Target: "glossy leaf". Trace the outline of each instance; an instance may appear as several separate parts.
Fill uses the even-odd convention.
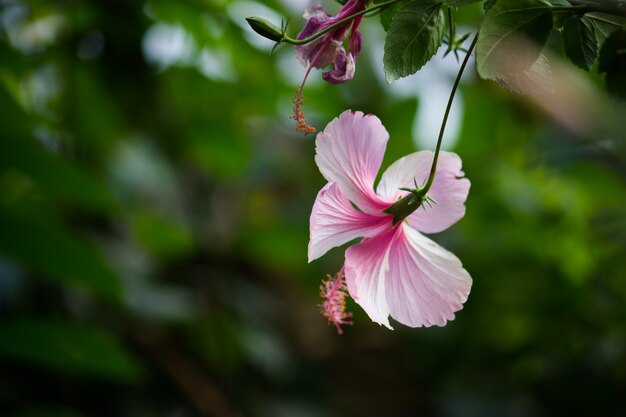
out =
[[[571,3],[581,6],[587,6],[595,9],[602,12],[610,13],[616,15],[626,16],[626,0],[576,0]]]
[[[535,63],[528,69],[517,73],[510,77],[498,79],[497,81],[499,85],[509,90],[519,94],[532,95],[539,95],[553,93],[552,77],[550,67],[546,57],[542,53]]]
[[[539,91],[544,91],[545,83],[534,84],[535,80],[545,80],[549,78],[546,59],[539,60],[540,52],[548,37],[552,28],[552,18],[550,5],[540,0],[511,0],[498,2],[488,10],[480,30],[476,51],[477,70],[482,78],[494,80],[504,87],[521,94],[535,94]]]
[[[597,48],[600,49],[608,37],[617,30],[626,26],[626,18],[609,14],[593,12],[585,14],[584,18],[589,22],[594,29],[594,34],[597,44]]]
[[[380,16],[381,23],[385,31],[388,31],[392,20],[397,11],[404,5],[402,2],[398,2],[391,5],[383,9]]]
[[[576,65],[585,70],[589,71],[593,65],[598,53],[598,47],[593,26],[587,17],[579,18],[571,18],[564,27],[563,36],[566,56]]]
[[[430,1],[416,0],[399,9],[393,17],[385,40],[384,57],[384,69],[387,82],[390,83],[397,79],[412,75],[431,59],[442,43],[445,30],[445,20],[441,4]]]
[[[448,6],[459,7],[465,6],[477,3],[483,0],[442,0],[443,3]]]
[[[626,100],[626,35],[626,31],[616,31],[607,39],[602,48],[600,53],[598,71],[606,74],[605,79],[607,90],[618,97]]]

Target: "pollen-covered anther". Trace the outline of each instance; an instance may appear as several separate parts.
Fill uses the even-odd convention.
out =
[[[296,95],[293,100],[294,104],[294,112],[291,118],[297,122],[296,130],[304,134],[305,135],[316,132],[316,129],[312,126],[308,124],[304,113],[302,109],[304,102],[302,93],[302,89],[299,89]]]
[[[345,311],[345,299],[347,295],[344,272],[343,269],[334,276],[327,275],[327,278],[323,280],[320,289],[320,295],[324,300],[319,306],[322,314],[330,323],[334,325],[340,335],[343,333],[341,325],[353,325],[352,321],[347,320],[353,315]]]

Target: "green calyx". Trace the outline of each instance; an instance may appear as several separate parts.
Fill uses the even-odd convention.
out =
[[[392,225],[395,226],[414,212],[426,202],[430,203],[435,201],[428,197],[424,188],[420,188],[416,186],[414,189],[405,188],[401,188],[401,190],[410,192],[409,193],[383,211],[384,213],[393,215]]]

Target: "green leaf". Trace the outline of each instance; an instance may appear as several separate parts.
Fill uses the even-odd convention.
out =
[[[585,19],[593,26],[598,50],[599,50],[610,35],[617,30],[626,26],[626,20],[625,18],[609,14],[593,12],[585,14]]]
[[[533,65],[528,69],[515,74],[515,76],[497,80],[498,84],[504,88],[519,94],[532,95],[538,95],[551,94],[554,92],[552,82],[551,71],[546,57],[541,53]]]
[[[101,331],[78,324],[49,319],[21,319],[13,321],[7,321],[0,323],[0,356],[16,360],[32,363],[52,370],[74,375],[95,377],[130,382],[136,380],[139,375],[139,369],[133,360],[116,339]]]
[[[489,9],[480,30],[476,51],[477,70],[482,78],[494,80],[504,87],[521,94],[536,94],[542,92],[544,88],[549,86],[544,83],[550,78],[549,69],[545,57],[540,58],[540,52],[552,29],[552,18],[550,5],[540,0],[508,0],[498,2]]]
[[[600,12],[604,12],[616,15],[626,16],[626,0],[576,0],[575,4],[581,6],[586,6],[595,9]],[[573,4],[573,0],[571,3]]]
[[[385,42],[384,55],[384,69],[388,83],[413,74],[432,58],[442,43],[445,30],[445,19],[440,3],[435,3],[431,1],[415,0],[398,10],[393,17]]]
[[[54,214],[48,212],[44,213],[37,213],[20,208],[19,211],[0,207],[0,253],[19,263],[27,269],[43,275],[43,277],[82,288],[113,301],[119,301],[121,297],[121,285],[118,278],[102,258],[87,244],[64,229],[58,222],[54,221]]]
[[[612,94],[626,100],[626,31],[621,30],[615,32],[607,39],[602,48],[599,57],[599,62],[598,71],[606,74],[605,78],[606,88]]]
[[[135,234],[140,244],[151,253],[157,256],[168,259],[177,257],[186,253],[193,247],[193,243],[190,232],[184,225],[178,223],[174,220],[157,214],[147,210],[141,210],[133,214],[131,223]]]
[[[588,71],[592,68],[598,53],[598,46],[594,32],[594,28],[590,21],[586,17],[578,18],[576,17],[569,20],[564,27],[563,38],[566,55],[574,64]]]
[[[391,5],[383,9],[380,15],[381,24],[386,32],[389,30],[392,20],[397,11],[404,5],[402,2],[398,2]]]
[[[484,4],[483,3],[483,8],[486,14],[493,6],[494,6],[497,0],[486,0]]]
[[[456,7],[460,7],[480,2],[481,0],[442,0],[442,3],[449,6]]]
[[[84,209],[100,212],[106,212],[114,209],[116,205],[107,188],[99,181],[71,161],[60,157],[49,152],[39,143],[27,135],[20,135],[6,134],[0,142],[0,172],[7,169],[14,169],[20,171],[38,185],[39,191],[57,201],[63,203],[72,203]]]

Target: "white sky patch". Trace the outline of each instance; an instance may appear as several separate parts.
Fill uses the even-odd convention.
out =
[[[271,22],[280,27],[282,16],[274,10],[266,6],[256,2],[243,0],[238,0],[230,4],[226,11],[231,20],[244,31],[244,37],[249,44],[259,50],[270,52],[275,42],[261,36],[252,30],[245,19],[248,17],[261,17]]]
[[[144,55],[148,61],[163,70],[170,66],[180,63],[184,63],[190,59],[193,53],[195,46],[193,39],[181,26],[158,23],[148,29],[142,41],[142,48]]]
[[[293,17],[301,17],[305,10],[311,6],[313,2],[310,0],[280,0],[283,5],[289,12]],[[296,26],[300,26],[298,23],[304,24],[304,19],[296,21],[294,20],[293,24]]]
[[[34,53],[39,52],[54,43],[66,25],[66,19],[62,14],[54,13],[33,16],[31,12],[28,8],[21,5],[15,5],[9,4],[1,11],[0,20],[8,35],[10,41],[13,46],[23,52],[28,53]]]
[[[277,52],[275,61],[276,63],[276,68],[279,72],[282,78],[296,89],[300,86],[306,72],[306,68],[301,65],[295,54],[294,47],[293,45],[286,44],[281,46],[281,50]],[[319,88],[324,82],[321,76],[323,70],[312,68],[305,85],[305,90],[312,88]]]
[[[197,67],[200,72],[209,78],[232,82],[236,80],[235,70],[229,55],[225,50],[215,50],[207,48],[204,48],[201,53]]]
[[[212,48],[206,47],[200,50],[192,36],[182,26],[162,23],[155,23],[146,33],[142,41],[142,50],[147,61],[156,66],[161,72],[171,66],[190,67],[196,68],[199,72],[208,78],[220,81],[227,81],[231,82],[237,80],[237,74],[228,51],[224,48]]]
[[[23,79],[20,92],[22,100],[26,103],[28,107],[38,113],[46,116],[52,118],[56,117],[54,110],[53,102],[59,95],[63,88],[62,78],[57,67],[50,65],[46,65],[35,70],[27,77]]]
[[[432,81],[426,84],[421,87],[418,95],[419,101],[419,105],[415,117],[415,121],[413,125],[412,137],[415,145],[420,149],[433,150],[435,149],[445,110],[452,86],[452,82],[445,81]],[[442,144],[442,149],[447,150],[453,149],[458,139],[462,125],[462,119],[464,107],[462,94],[457,91],[446,126],[444,137]]]
[[[392,96],[403,99],[415,97],[420,101],[415,116],[412,133],[412,139],[418,149],[434,150],[449,96],[456,76],[461,64],[456,59],[452,53],[443,58],[447,46],[442,46],[434,57],[414,75],[397,80],[390,85],[386,83],[383,67],[384,43],[384,32],[380,24],[372,24],[364,27],[364,51],[372,63],[374,72],[379,81],[387,86]],[[461,131],[464,107],[462,93],[457,90],[444,134],[443,149],[452,149],[458,140]],[[472,77],[470,69],[474,66],[472,57],[461,80],[465,81]],[[458,28],[458,33],[465,33],[465,28]],[[459,58],[463,60],[464,54],[460,53]],[[468,39],[466,46],[470,45]]]

